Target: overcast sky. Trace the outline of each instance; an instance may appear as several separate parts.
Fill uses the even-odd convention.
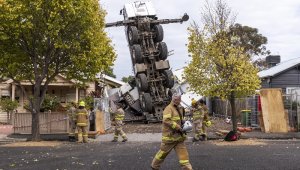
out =
[[[300,57],[300,0],[227,0],[226,2],[233,12],[237,14],[236,22],[245,25],[256,28],[258,28],[259,32],[260,33],[268,38],[267,48],[271,51],[271,54],[280,55],[282,61]],[[193,20],[200,24],[200,19],[201,9],[203,8],[204,0],[152,0],[157,13],[157,17],[161,19],[180,18],[184,13],[188,13],[190,20],[182,24],[169,24],[163,25],[165,37],[164,40],[167,44],[169,51],[174,49],[174,55],[168,57],[172,70],[180,69],[190,61],[186,47],[188,34],[187,33],[187,28]],[[120,81],[123,76],[133,75],[129,51],[125,36],[124,27],[105,28],[113,43],[118,56],[115,62],[114,69],[114,73]],[[115,22],[123,19],[119,12],[125,3],[137,1],[138,0],[100,0],[102,7],[107,11],[106,22]]]

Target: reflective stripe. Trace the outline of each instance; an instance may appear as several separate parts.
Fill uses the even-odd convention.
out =
[[[176,121],[180,120],[180,117],[179,116],[175,116],[171,118],[172,121]]]
[[[89,135],[83,135],[84,137]]]
[[[177,127],[177,123],[176,122],[172,122],[172,129],[175,129]]]
[[[87,126],[87,123],[77,123],[77,126]]]
[[[116,114],[115,116],[115,120],[124,120],[125,115],[123,114]]]
[[[179,162],[181,165],[185,165],[189,163],[189,160],[179,160]]]
[[[172,117],[171,114],[164,114],[163,117],[163,119],[170,118]]]
[[[87,115],[87,113],[77,113],[77,115]]]
[[[194,115],[193,117],[194,119],[203,117],[204,116],[198,115]]]
[[[184,138],[184,136],[176,137],[178,138],[164,136],[162,137],[162,141],[169,141],[173,142],[174,141],[178,141]]]
[[[156,159],[161,160],[162,160],[163,156],[165,153],[164,151],[160,150],[159,151],[155,156]]]

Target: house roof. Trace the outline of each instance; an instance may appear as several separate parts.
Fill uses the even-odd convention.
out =
[[[108,76],[104,74],[98,74],[97,73],[96,78],[100,79],[98,80],[104,79],[104,81],[108,81],[118,85],[120,86],[126,83],[122,82],[124,81],[120,81],[112,77]]]
[[[272,77],[282,72],[300,64],[300,57],[298,58],[296,58],[282,62],[266,70],[260,71],[258,74],[259,77],[261,78]]]

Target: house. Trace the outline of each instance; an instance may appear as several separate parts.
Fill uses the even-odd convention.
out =
[[[261,84],[261,88],[281,88],[284,92],[288,93],[292,89],[300,88],[300,58],[297,58],[282,62],[280,62],[280,56],[276,55],[277,56],[270,56],[265,59],[270,67],[270,68],[266,70],[260,71],[258,74],[261,79],[262,83]]]
[[[76,86],[76,82],[72,80],[67,80],[64,76],[60,75],[56,76],[54,82],[50,83],[48,88],[47,93],[58,97],[62,106],[66,106],[67,103],[73,102],[77,102],[89,95],[91,92],[103,89],[107,90],[113,88],[119,87],[124,83],[106,75],[102,75],[98,74],[96,77],[98,81],[87,83],[85,87],[80,87]],[[24,107],[28,102],[20,87],[13,83],[14,82],[10,79],[0,82],[0,98],[9,98],[13,100],[17,100],[19,103],[17,110],[19,112],[28,112]],[[28,81],[22,81],[21,83],[25,88],[26,92],[28,95],[32,94],[32,84]],[[0,122],[7,122],[7,118],[6,113],[0,112]]]

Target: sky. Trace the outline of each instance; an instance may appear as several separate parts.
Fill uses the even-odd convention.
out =
[[[300,57],[300,0],[224,0],[228,5],[236,16],[236,23],[249,26],[258,29],[259,33],[268,38],[267,50],[270,50],[272,55],[280,55],[282,61]],[[187,28],[194,22],[201,24],[201,13],[205,0],[152,0],[158,17],[160,19],[169,19],[180,18],[186,12],[190,17],[189,21],[179,24],[166,24],[162,25],[164,30],[164,42],[166,42],[169,51],[174,50],[174,54],[168,57],[172,71],[182,68],[187,65],[191,59],[188,55],[187,47],[188,39],[188,35]],[[117,77],[118,80],[133,74],[129,50],[125,34],[124,27],[111,27],[105,29],[111,39],[117,54],[117,58],[114,64],[114,73]],[[119,14],[120,9],[122,9],[125,3],[133,2],[138,0],[100,0],[100,3],[107,13],[106,18],[106,22],[122,21],[123,16]],[[214,0],[209,1],[214,2]]]

